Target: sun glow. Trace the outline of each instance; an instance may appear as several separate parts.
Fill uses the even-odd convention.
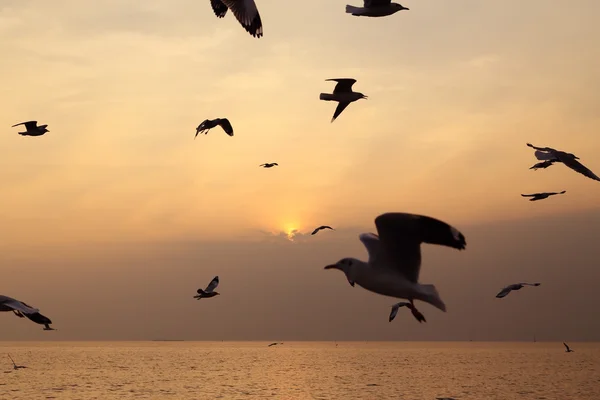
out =
[[[295,236],[298,231],[298,229],[296,225],[294,224],[286,224],[284,230],[285,234],[286,233],[288,240],[293,241],[294,236]]]

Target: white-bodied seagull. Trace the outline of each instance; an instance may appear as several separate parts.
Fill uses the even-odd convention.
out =
[[[210,0],[213,11],[218,18],[223,18],[226,14],[229,8],[245,30],[253,36],[259,38],[263,35],[263,29],[260,15],[254,0]]]
[[[333,79],[326,79],[326,81],[335,81],[337,83],[334,89],[333,94],[323,93],[320,94],[320,100],[329,101],[336,101],[339,103],[335,111],[331,121],[332,122],[341,114],[350,103],[362,99],[368,99],[368,97],[359,92],[353,92],[352,89],[353,84],[356,83],[356,79],[346,78],[337,78]]]
[[[389,16],[399,11],[406,10],[410,10],[398,3],[392,3],[391,0],[364,0],[364,7],[358,7],[350,5],[346,5],[346,13],[352,14],[354,16],[379,17]]]
[[[213,279],[205,289],[198,289],[197,292],[198,294],[193,297],[199,300],[203,298],[210,298],[221,294],[213,290],[218,286],[219,282],[219,277],[215,276]]]
[[[519,290],[525,286],[540,286],[540,283],[518,283],[516,284],[512,284],[507,286],[500,291],[496,296],[496,298],[502,298],[506,296],[512,291],[514,291]]]

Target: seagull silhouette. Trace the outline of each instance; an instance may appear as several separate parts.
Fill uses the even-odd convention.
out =
[[[332,122],[341,114],[350,103],[362,99],[368,99],[368,97],[361,93],[352,91],[352,87],[356,81],[355,79],[347,78],[336,78],[334,79],[328,79],[325,81],[333,81],[337,82],[333,92],[333,94],[323,93],[320,94],[320,100],[329,101],[336,101],[339,103],[335,111],[331,121]]]
[[[259,38],[263,36],[263,29],[260,16],[254,0],[210,0],[213,11],[218,18],[223,18],[229,9],[230,9],[243,28],[254,37]]]
[[[227,118],[216,118],[218,119],[211,120],[207,119],[200,124],[196,129],[196,134],[194,138],[196,138],[200,132],[201,133],[207,134],[209,130],[217,126],[221,126],[224,131],[230,136],[234,136],[234,132],[232,126]]]
[[[49,125],[43,125],[37,126],[37,121],[26,121],[28,122],[24,122],[13,125],[12,127],[17,127],[15,126],[24,125],[27,131],[23,132],[18,132],[19,135],[26,136],[41,136],[45,134],[45,133],[50,131],[45,128]]]
[[[531,197],[529,201],[535,201],[542,200],[554,195],[557,195],[567,193],[564,190],[560,192],[547,192],[531,194],[521,194],[521,196],[526,197]]]

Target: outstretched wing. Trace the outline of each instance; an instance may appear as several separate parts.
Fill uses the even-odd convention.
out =
[[[16,311],[20,312],[26,316],[40,312],[39,311],[39,309],[30,306],[26,304],[15,299],[10,299],[9,297],[9,299],[2,301],[2,305]]]
[[[502,298],[506,296],[512,291],[513,287],[512,288],[513,284],[502,289],[496,296],[496,298]]]
[[[374,7],[380,7],[390,5],[391,1],[392,0],[364,0],[364,6],[365,8]]]
[[[596,181],[600,181],[600,178],[589,169],[579,162],[572,156],[562,152],[558,152],[558,157],[561,162],[568,167],[581,174]]]
[[[338,106],[337,106],[333,116],[331,122],[335,121],[335,120],[345,109],[350,103],[348,102],[339,102]]]
[[[24,122],[13,125],[12,127],[15,127],[21,125],[25,125],[26,129],[30,130],[31,129],[35,129],[37,126],[37,121],[26,121],[28,122]]]
[[[221,118],[223,119],[219,119],[219,124],[223,129],[229,136],[234,136],[234,132],[232,126],[230,122],[227,118]]]
[[[222,2],[219,0],[211,0],[211,5],[214,12],[217,17],[222,18],[226,15],[228,9],[226,5]]]
[[[563,343],[564,347],[565,345],[566,350],[570,350],[569,346],[564,342]]]
[[[261,37],[263,34],[263,29],[261,19],[254,0],[221,0],[233,13],[236,18],[249,34],[255,37]]]
[[[537,194],[521,194],[521,196],[526,197],[534,197],[539,196],[539,193],[535,193]]]
[[[334,89],[333,93],[350,92],[352,92],[352,87],[355,82],[356,84],[356,79],[350,78],[331,78],[333,79],[328,79],[325,81],[333,81],[337,82],[337,84]]]
[[[218,286],[219,282],[219,277],[217,276],[216,275],[206,288],[205,291],[206,293],[210,293],[211,292]]]

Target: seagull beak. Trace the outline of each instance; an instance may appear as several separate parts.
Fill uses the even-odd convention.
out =
[[[330,269],[340,269],[338,265],[336,264],[330,264],[332,265],[328,265],[324,267],[325,270]]]

